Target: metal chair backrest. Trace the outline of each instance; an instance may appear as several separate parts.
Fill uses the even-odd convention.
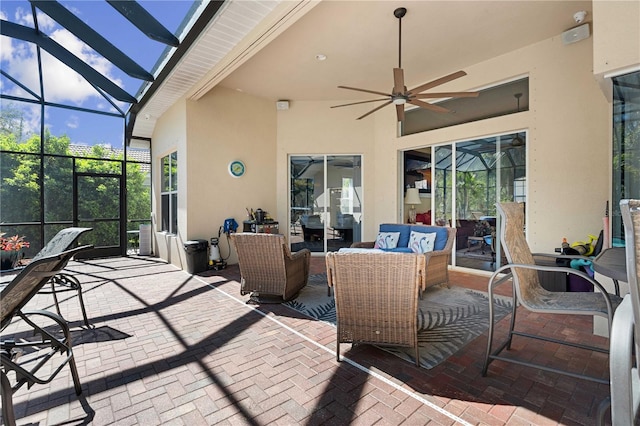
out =
[[[636,326],[634,329],[635,337],[637,365],[640,365],[640,281],[640,199],[627,199],[620,202],[621,215],[623,220],[625,235],[625,246],[627,275],[627,279],[630,289],[631,301],[634,319]]]
[[[59,254],[67,250],[71,249],[81,235],[84,233],[92,230],[92,228],[70,227],[61,230],[33,257],[32,262],[43,257]]]
[[[51,277],[61,271],[72,257],[78,252],[92,248],[94,246],[88,245],[68,250],[58,254],[40,258],[31,262],[15,276],[15,277],[0,293],[0,330],[4,329],[11,321],[16,314],[29,302],[48,281]]]

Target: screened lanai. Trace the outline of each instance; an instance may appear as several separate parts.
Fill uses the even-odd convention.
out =
[[[149,223],[151,218],[150,139],[137,137],[133,131],[138,112],[158,86],[163,83],[171,66],[186,50],[191,41],[189,32],[210,19],[223,2],[159,1],[9,1],[0,3],[2,46],[0,81],[1,122],[0,133],[0,206],[0,233],[23,236],[31,245],[25,252],[26,257],[33,255],[60,229],[71,226],[93,227],[85,240],[97,248],[90,256],[126,254],[128,247],[135,243],[140,225]]]

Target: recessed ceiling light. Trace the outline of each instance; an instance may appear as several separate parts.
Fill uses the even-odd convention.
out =
[[[323,54],[318,54],[315,56],[316,60],[321,61],[323,61],[327,59],[327,56]]]

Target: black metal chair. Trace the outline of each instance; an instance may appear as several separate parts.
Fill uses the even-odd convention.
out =
[[[5,425],[15,425],[15,417],[12,400],[13,394],[25,384],[30,388],[35,384],[45,384],[51,382],[64,366],[68,364],[73,378],[75,390],[78,396],[82,391],[72,351],[70,334],[67,322],[60,316],[48,311],[22,311],[28,302],[43,288],[51,278],[62,271],[72,257],[77,253],[93,247],[89,245],[76,248],[57,254],[41,257],[33,261],[18,273],[15,277],[0,293],[0,331],[4,331],[16,317],[23,320],[28,325],[29,331],[10,338],[4,333],[0,342],[0,388],[2,392],[2,412]],[[45,318],[54,323],[56,328],[62,330],[62,337],[54,335],[55,331],[38,323]],[[61,356],[63,360],[51,361],[56,355]],[[46,372],[39,376],[38,372],[42,370]],[[14,376],[13,384],[9,376]],[[30,356],[20,356],[26,353]]]
[[[91,326],[88,320],[86,311],[82,295],[82,289],[80,283],[75,276],[62,272],[60,272],[50,278],[49,282],[50,288],[44,287],[40,292],[46,294],[52,294],[56,309],[58,315],[62,317],[59,304],[58,294],[63,292],[72,291],[77,292],[79,302],[85,324],[89,329]],[[33,257],[32,262],[44,257],[59,254],[70,249],[75,245],[82,234],[92,230],[92,228],[70,227],[60,231]]]

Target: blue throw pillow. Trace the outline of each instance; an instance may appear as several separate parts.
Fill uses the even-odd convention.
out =
[[[411,230],[409,226],[404,224],[381,224],[379,228],[379,232],[399,232],[400,234],[397,244],[397,247],[408,247],[409,240],[410,234],[410,230]]]

